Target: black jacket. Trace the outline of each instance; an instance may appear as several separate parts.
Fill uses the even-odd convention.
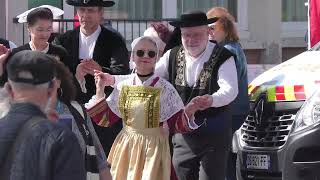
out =
[[[84,160],[81,154],[80,147],[74,134],[69,130],[51,121],[42,121],[32,127],[32,128],[17,149],[11,166],[10,177],[11,180],[86,180],[86,175],[84,165]],[[34,116],[46,117],[37,106],[29,103],[19,103],[17,104],[13,104],[8,114],[4,118],[0,119],[0,166],[2,166],[6,160],[7,155],[16,138],[19,128],[28,120]]]
[[[95,61],[102,67],[103,71],[112,74],[129,74],[129,58],[128,51],[122,37],[117,33],[110,30],[102,26],[101,27],[101,31],[96,42],[93,54],[93,60]],[[56,37],[53,43],[64,46],[63,47],[67,50],[71,57],[73,65],[73,69],[76,70],[77,65],[80,64],[79,53],[79,45],[80,31],[80,27],[76,28],[76,29],[68,31],[61,35]],[[78,96],[81,96],[80,103],[86,103],[95,93],[95,84],[93,76],[89,75],[85,76],[86,84],[87,94],[78,94]],[[112,89],[108,89],[106,93],[109,94],[111,93]],[[75,74],[75,70],[73,73]]]

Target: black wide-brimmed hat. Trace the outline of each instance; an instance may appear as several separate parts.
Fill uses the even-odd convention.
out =
[[[112,7],[115,3],[114,1],[110,1],[96,0],[66,0],[66,3],[73,6],[82,7],[96,7],[94,6],[101,7]]]
[[[170,24],[175,27],[193,27],[197,26],[206,25],[216,22],[218,19],[217,17],[208,19],[205,13],[201,11],[194,11],[190,12],[181,14],[180,19],[178,20],[169,22],[169,24]]]

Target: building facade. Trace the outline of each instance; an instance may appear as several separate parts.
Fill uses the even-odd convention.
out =
[[[105,17],[113,19],[150,19],[177,18],[183,12],[197,9],[206,11],[215,6],[224,6],[236,17],[237,25],[241,41],[250,64],[277,64],[305,50],[307,45],[306,41],[307,27],[307,7],[305,7],[305,0],[211,0],[120,0],[115,0],[116,4],[114,7],[106,9]],[[48,4],[57,6],[65,10],[64,19],[72,19],[74,16],[74,8],[65,4],[62,0],[4,0],[0,2],[0,23],[0,37],[4,37],[13,41],[18,45],[22,45],[23,33],[27,30],[19,24],[13,23],[13,18],[28,9],[41,4]]]

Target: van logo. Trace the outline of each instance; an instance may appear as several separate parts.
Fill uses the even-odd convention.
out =
[[[264,111],[265,100],[264,98],[260,98],[254,110],[254,116],[255,116],[254,120],[256,124],[256,125],[260,125],[262,124],[262,120]]]

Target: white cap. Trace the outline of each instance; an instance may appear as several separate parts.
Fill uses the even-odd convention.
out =
[[[64,11],[62,9],[49,5],[41,5],[41,6],[33,8],[29,10],[28,10],[21,14],[17,16],[18,20],[19,23],[23,23],[27,22],[27,17],[29,13],[35,9],[40,8],[46,8],[50,9],[52,13],[54,18],[57,17],[58,17],[64,14]]]

